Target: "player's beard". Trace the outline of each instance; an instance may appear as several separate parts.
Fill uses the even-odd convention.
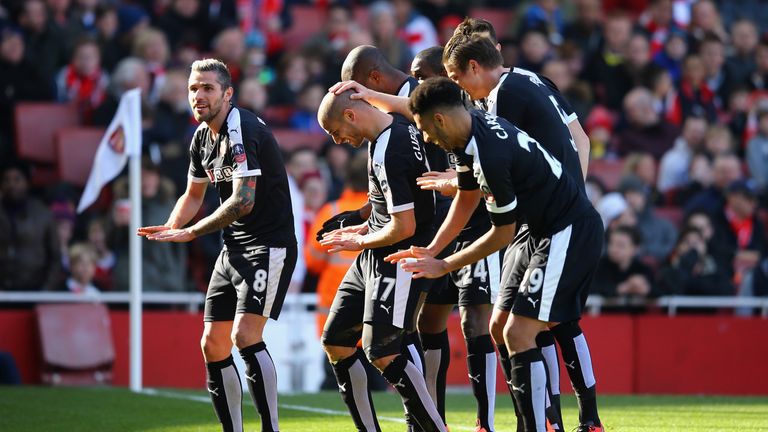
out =
[[[198,122],[205,122],[207,123],[216,118],[216,117],[220,112],[223,106],[224,98],[223,100],[223,96],[216,105],[208,103],[208,110],[207,114],[199,114],[193,107],[193,114],[195,118]]]

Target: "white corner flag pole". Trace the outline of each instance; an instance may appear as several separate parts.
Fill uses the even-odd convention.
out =
[[[142,218],[141,173],[141,154],[135,154],[129,157],[129,183],[131,207],[130,228],[129,260],[130,288],[130,351],[130,389],[134,392],[142,392],[142,252],[141,237],[135,234],[140,226]]]

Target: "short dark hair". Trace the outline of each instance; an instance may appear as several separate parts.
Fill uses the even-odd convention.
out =
[[[630,239],[634,246],[639,246],[642,241],[642,236],[638,229],[634,227],[625,225],[620,225],[608,230],[607,238],[610,242],[611,237],[616,234],[622,234],[627,235]]]
[[[466,36],[469,36],[481,33],[487,33],[494,45],[498,42],[497,35],[493,26],[489,21],[481,18],[466,17],[457,27],[454,32],[454,35],[458,34],[462,34]]]
[[[439,107],[453,108],[454,107],[464,107],[460,87],[448,78],[442,77],[434,77],[426,80],[418,86],[416,88],[410,97],[408,105],[409,110],[415,115],[423,115],[434,110]]]
[[[452,65],[462,71],[466,70],[470,60],[474,60],[481,66],[485,68],[491,68],[503,65],[503,59],[501,55],[489,38],[478,35],[467,36],[454,34],[445,46],[443,54],[443,63]]]
[[[222,91],[232,87],[232,80],[231,75],[225,63],[217,59],[209,58],[195,61],[191,64],[191,72],[215,72],[217,76],[217,82],[221,85]]]
[[[430,68],[433,73],[440,75],[440,74],[445,75],[444,67],[442,63],[442,59],[444,50],[442,46],[434,46],[425,49],[416,54],[415,58],[420,59]]]

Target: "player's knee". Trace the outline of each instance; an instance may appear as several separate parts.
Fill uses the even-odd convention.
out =
[[[504,335],[504,329],[508,318],[508,314],[503,314],[495,313],[491,318],[489,324],[489,329],[490,333],[496,344],[505,344]]]
[[[489,313],[487,305],[463,306],[461,313],[461,326],[465,339],[475,338],[489,333],[489,328],[488,324],[489,320]]]
[[[374,358],[368,357],[370,363],[380,371],[383,372],[389,365],[398,355],[390,355],[378,358]]]
[[[204,357],[207,361],[217,361],[225,358],[231,353],[231,346],[230,342],[227,338],[208,333],[204,333],[200,341],[201,347]]]
[[[262,341],[261,336],[241,329],[240,330],[234,331],[231,335],[231,342],[239,349],[245,348],[249,346],[253,345]]]

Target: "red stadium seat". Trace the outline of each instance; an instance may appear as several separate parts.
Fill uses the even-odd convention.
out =
[[[499,40],[505,37],[510,36],[510,30],[515,24],[515,11],[511,8],[507,9],[495,8],[474,7],[469,10],[469,17],[482,18],[490,22],[493,26]]]
[[[310,133],[297,131],[290,129],[285,129],[277,128],[272,130],[275,137],[280,148],[285,151],[290,151],[300,147],[308,147],[319,151],[323,144],[329,137],[324,134]]]
[[[56,162],[55,135],[60,128],[79,126],[79,117],[76,107],[71,104],[22,102],[16,105],[15,110],[16,146],[17,153],[21,158],[37,162],[52,163]]]
[[[62,181],[66,181],[78,186],[84,186],[87,181],[98,146],[106,130],[102,128],[96,128],[84,127],[82,128],[67,128],[59,130],[56,135],[56,148],[58,171],[59,177]]]
[[[112,379],[112,368],[115,358],[115,354],[108,309],[102,304],[85,303],[81,304],[59,304],[37,305],[35,309],[40,337],[42,357],[42,382],[54,385],[88,385],[110,383]]]
[[[296,5],[291,8],[291,13],[293,22],[291,26],[283,35],[283,40],[286,47],[292,50],[300,48],[311,36],[321,31],[326,18],[326,14],[324,10],[314,5]]]
[[[617,188],[621,178],[624,167],[624,160],[613,160],[597,159],[590,161],[588,171],[589,175],[595,176],[603,182],[608,191],[613,191]]]

